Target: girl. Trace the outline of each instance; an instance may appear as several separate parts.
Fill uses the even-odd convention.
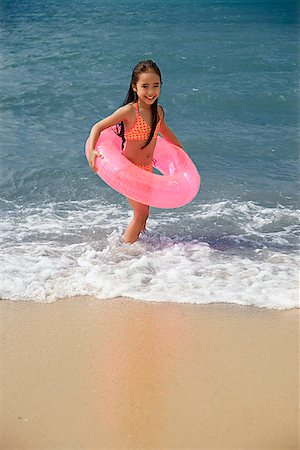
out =
[[[105,129],[117,124],[117,133],[122,139],[123,156],[142,169],[147,171],[152,172],[153,160],[153,155],[158,133],[173,144],[182,147],[182,145],[170,128],[166,125],[163,108],[158,103],[162,82],[161,73],[156,63],[150,60],[138,62],[133,71],[130,86],[125,100],[122,107],[118,109],[111,115],[95,124],[91,130],[89,138],[89,145],[88,162],[92,169],[95,170],[95,160],[97,156],[101,157],[101,154],[95,150],[95,146],[101,132]],[[127,200],[133,209],[134,215],[123,236],[124,242],[133,243],[138,239],[141,232],[145,230],[147,221],[149,214],[149,206],[128,198]]]

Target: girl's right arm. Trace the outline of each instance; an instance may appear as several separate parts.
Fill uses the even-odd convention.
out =
[[[95,147],[98,140],[101,132],[105,129],[118,123],[127,121],[131,109],[129,105],[126,105],[121,107],[112,114],[104,119],[96,123],[92,128],[90,132],[89,139],[89,145],[88,160],[89,164],[94,171],[95,169],[95,162],[96,156],[102,156],[96,151]]]

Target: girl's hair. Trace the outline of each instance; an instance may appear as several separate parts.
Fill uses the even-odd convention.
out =
[[[146,72],[155,72],[159,77],[162,85],[162,79],[160,70],[156,64],[156,63],[151,60],[143,60],[138,63],[134,68],[132,74],[130,85],[126,97],[122,106],[138,100],[136,92],[133,90],[132,85],[136,85],[138,81],[140,74]],[[152,116],[151,129],[150,134],[146,142],[142,147],[142,149],[146,147],[151,141],[153,137],[158,120],[158,110],[157,106],[159,101],[157,99],[151,106]],[[122,139],[122,149],[124,146],[125,140],[125,134],[124,123],[122,120],[117,126],[117,133]]]

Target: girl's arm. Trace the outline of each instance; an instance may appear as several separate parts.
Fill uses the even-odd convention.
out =
[[[94,168],[96,156],[102,156],[95,150],[95,146],[97,142],[101,132],[105,129],[118,123],[127,121],[129,112],[131,109],[129,105],[126,105],[121,107],[112,114],[104,119],[96,123],[91,129],[89,137],[89,152],[88,161],[93,170]]]
[[[182,148],[183,148],[183,146],[176,136],[172,131],[167,125],[165,121],[165,116],[162,107],[160,107],[160,108],[162,112],[160,112],[160,117],[162,114],[161,126],[160,124],[160,129],[159,133],[167,140],[176,145]]]

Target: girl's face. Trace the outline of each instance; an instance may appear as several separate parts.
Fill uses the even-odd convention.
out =
[[[161,84],[159,75],[152,71],[148,71],[140,74],[138,80],[136,84],[132,86],[134,91],[137,93],[139,99],[148,105],[153,105],[154,101],[158,99],[160,92]]]

